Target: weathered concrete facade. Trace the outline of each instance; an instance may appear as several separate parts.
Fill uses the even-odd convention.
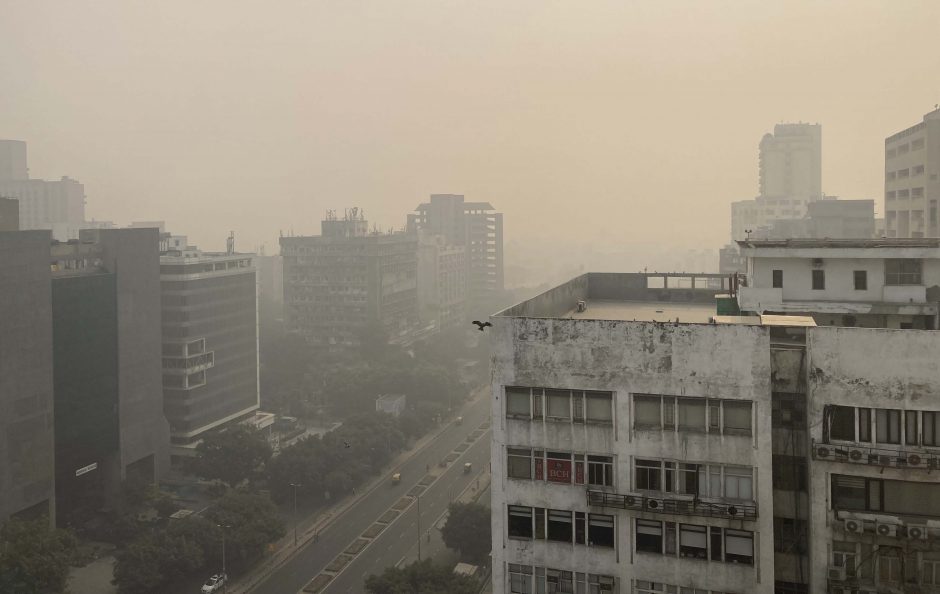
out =
[[[591,317],[593,299],[668,297],[665,302],[703,302],[708,289],[648,289],[650,275],[601,275],[587,274],[492,317],[493,371],[493,566],[494,592],[538,592],[539,583],[581,584],[623,592],[657,592],[656,587],[676,586],[716,592],[774,592],[773,493],[771,479],[771,331],[766,326],[697,324],[606,319],[570,319],[578,301],[586,301],[585,317]],[[526,472],[526,456],[532,456],[531,472]],[[524,523],[530,515],[534,527],[529,531]],[[564,408],[565,393],[570,395],[570,409]],[[706,287],[711,279],[699,279],[699,286]],[[525,390],[530,394],[529,410],[525,405]],[[564,526],[573,521],[571,534]]]

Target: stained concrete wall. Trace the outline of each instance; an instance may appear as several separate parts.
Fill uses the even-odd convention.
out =
[[[833,405],[910,410],[940,410],[940,367],[937,363],[937,355],[940,351],[940,332],[928,331],[819,327],[808,329],[808,422],[810,437],[818,442],[823,439],[825,406]],[[860,535],[846,534],[834,517],[831,507],[830,478],[833,473],[893,480],[937,482],[936,474],[923,469],[848,463],[813,459],[810,465],[810,499],[813,503],[811,519],[811,585],[815,591],[825,591],[827,566],[831,563],[831,544],[833,540],[873,542],[873,534]],[[906,450],[917,451],[916,446],[892,446]],[[883,544],[904,545],[904,539]]]
[[[0,232],[0,524],[11,515],[31,508],[36,513],[48,513],[54,524],[54,463],[53,376],[51,280],[49,261],[50,231],[45,231]]]
[[[758,327],[510,317],[532,310],[533,304],[521,304],[493,318],[492,403],[493,425],[492,482],[494,583],[498,593],[506,582],[505,562],[620,576],[620,592],[629,592],[630,579],[648,579],[723,591],[773,592],[772,478],[756,471],[771,468],[771,376],[768,328]],[[615,456],[615,489],[619,494],[632,492],[631,457],[672,458],[693,461],[747,465],[755,468],[755,492],[761,516],[754,522],[620,512],[587,506],[583,487],[506,479],[506,446],[531,446]],[[641,393],[753,400],[753,437],[633,431],[631,393]],[[633,519],[637,517],[754,530],[756,563],[754,567],[634,553]],[[513,540],[507,537],[506,510],[509,503],[616,515],[616,550],[538,541]],[[505,419],[504,387],[513,385],[610,391],[614,393],[614,421],[613,427]],[[540,313],[584,294],[584,276],[534,299]]]

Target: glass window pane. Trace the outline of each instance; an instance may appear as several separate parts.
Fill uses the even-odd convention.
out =
[[[566,390],[545,390],[548,403],[547,414],[548,417],[559,419],[570,419],[571,415],[570,404],[570,391]]]
[[[635,420],[635,427],[657,428],[661,427],[660,408],[661,398],[657,396],[650,396],[636,395],[634,398]]]
[[[507,409],[507,416],[514,417],[530,417],[530,407],[529,400],[530,390],[527,388],[512,388],[506,387]]]
[[[748,401],[733,401],[725,400],[723,403],[724,425],[725,433],[742,434],[751,434],[751,411],[752,403]]]
[[[855,407],[834,405],[829,408],[829,437],[834,440],[851,441],[855,441],[856,436],[855,431]]]
[[[591,392],[586,392],[586,418],[588,421],[601,422],[611,422],[613,419],[612,406],[613,401],[611,393]]]
[[[702,398],[678,398],[678,425],[679,429],[690,431],[705,431],[706,426],[705,421],[706,417],[705,410],[706,401]]]

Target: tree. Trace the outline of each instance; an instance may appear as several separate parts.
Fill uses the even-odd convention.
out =
[[[392,567],[387,568],[381,575],[370,575],[365,582],[366,591],[370,594],[476,594],[480,588],[480,584],[470,577],[455,574],[446,566],[433,564],[431,560],[416,562],[402,568]]]
[[[119,594],[145,593],[158,591],[168,582],[202,567],[204,563],[203,549],[196,540],[185,536],[164,531],[144,534],[117,554],[113,582],[117,585]]]
[[[0,529],[0,592],[7,594],[48,594],[64,592],[66,584],[70,561],[75,551],[76,540],[70,531],[49,528],[48,518],[30,521],[11,519]]]
[[[447,547],[459,551],[463,558],[474,563],[482,563],[491,550],[491,535],[490,512],[485,506],[475,503],[451,503],[448,509],[448,519],[441,531],[442,538]]]
[[[247,567],[263,555],[268,544],[283,536],[287,532],[274,503],[265,495],[244,490],[232,490],[219,499],[206,513],[207,520],[225,531],[227,560],[231,566],[237,569]],[[210,549],[209,558],[215,553]]]
[[[272,452],[271,447],[260,432],[241,426],[236,426],[220,432],[208,435],[196,448],[196,457],[190,460],[188,466],[189,471],[198,476],[207,479],[219,479],[232,487],[254,476],[263,465],[270,459]]]

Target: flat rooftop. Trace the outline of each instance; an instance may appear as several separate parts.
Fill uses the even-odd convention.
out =
[[[940,248],[940,238],[888,238],[872,239],[862,238],[860,239],[765,239],[739,240],[735,242],[742,248],[874,248]]]
[[[578,313],[576,304],[563,318],[580,319],[632,321],[674,322],[685,323],[709,323],[716,312],[715,303],[679,303],[652,301],[648,302],[644,301],[585,300],[586,309]]]

